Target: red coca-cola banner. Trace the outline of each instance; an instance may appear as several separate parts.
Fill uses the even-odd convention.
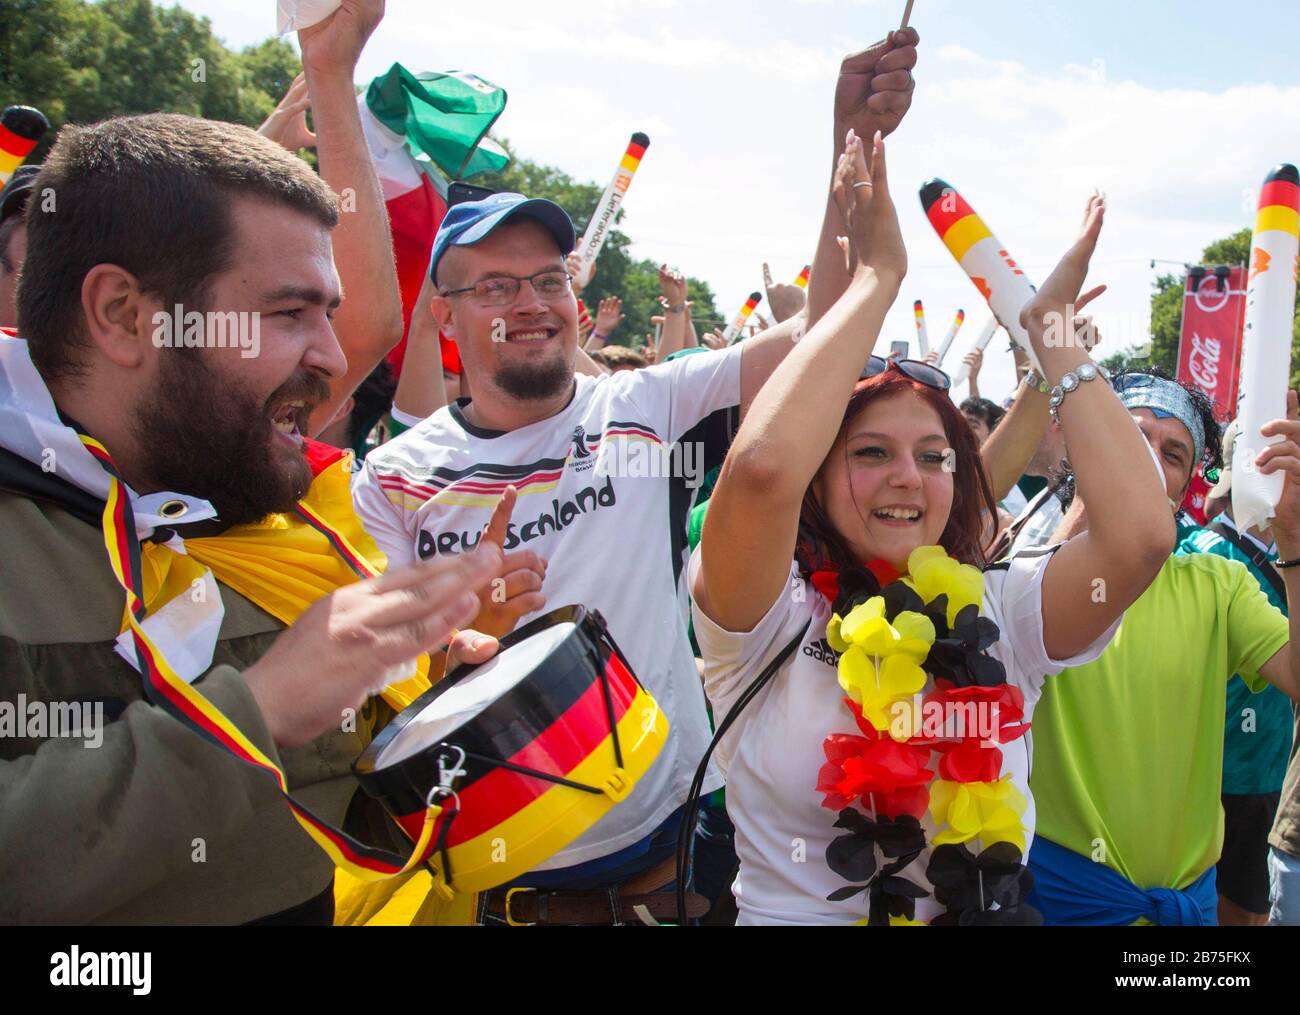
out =
[[[1243,329],[1247,276],[1245,267],[1231,267],[1224,276],[1213,270],[1192,269],[1186,280],[1177,373],[1178,379],[1197,385],[1213,399],[1218,417],[1225,422],[1235,413],[1241,358],[1241,337]]]
[[[1177,374],[1179,380],[1193,384],[1205,391],[1214,402],[1217,417],[1224,423],[1234,415],[1239,385],[1247,274],[1243,266],[1226,269],[1192,268],[1186,278]],[[1209,486],[1198,470],[1182,505],[1199,524],[1205,524],[1204,503]]]

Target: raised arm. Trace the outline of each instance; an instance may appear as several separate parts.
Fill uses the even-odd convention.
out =
[[[1037,389],[1021,382],[1011,407],[980,449],[981,458],[990,481],[995,500],[999,502],[1006,497],[1024,472],[1042,440],[1048,425],[1048,396]]]
[[[701,543],[702,565],[692,588],[698,607],[715,622],[732,631],[750,630],[776,599],[787,582],[803,495],[836,438],[849,397],[868,359],[906,270],[906,257],[886,181],[883,142],[876,142],[869,174],[861,141],[853,138],[837,170],[836,191],[848,218],[846,231],[856,252],[869,252],[853,266],[847,291],[791,350],[781,368],[759,390],[726,459],[706,517]]]
[[[662,294],[660,300],[664,310],[664,325],[657,348],[657,361],[662,363],[672,354],[688,346],[688,318],[687,281],[682,273],[668,269],[666,263],[659,268],[659,281]]]
[[[427,270],[422,285],[413,307],[403,366],[394,397],[394,407],[403,413],[421,419],[427,418],[448,402],[442,363],[442,355],[438,324],[432,313],[431,301],[437,292]]]
[[[877,131],[886,138],[898,127],[909,109],[915,84],[910,71],[916,65],[919,36],[914,28],[889,33],[886,39],[843,59],[835,92],[831,168],[833,181],[843,140],[850,128],[868,144]],[[845,291],[851,278],[837,240],[843,229],[841,217],[829,189],[808,291],[806,326],[811,328]]]
[[[337,408],[400,340],[403,328],[401,303],[395,269],[392,239],[381,190],[364,138],[352,79],[360,52],[384,13],[384,0],[342,0],[342,5],[327,20],[298,34],[315,127],[318,164],[322,178],[341,196],[340,220],[332,235],[334,256],[345,296],[333,319],[334,330],[349,364],[344,376],[332,381],[330,398],[317,408],[310,421],[313,434],[329,422]]]
[[[1100,378],[1082,382],[1066,396],[1058,411],[1080,496],[1087,505],[1089,530],[1064,545],[1049,561],[1042,586],[1043,640],[1050,659],[1062,660],[1077,654],[1094,642],[1145,590],[1174,548],[1175,528],[1162,476],[1154,463],[1145,438],[1108,383]],[[1091,362],[1082,337],[1075,333],[1075,311],[1102,291],[1096,288],[1080,300],[1079,296],[1104,219],[1105,200],[1098,195],[1091,199],[1083,233],[1020,315],[1051,385],[1058,385],[1063,375]],[[1043,340],[1051,328],[1055,340]]]

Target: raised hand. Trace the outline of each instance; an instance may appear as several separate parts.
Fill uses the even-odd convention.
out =
[[[300,72],[267,120],[258,128],[258,132],[293,152],[303,148],[313,148],[316,144],[316,135],[306,127],[306,113],[312,108],[305,73]]]
[[[647,366],[652,366],[656,364],[658,360],[658,351],[652,334],[646,334],[645,339],[645,344],[641,350],[641,354],[644,359]]]
[[[849,130],[844,151],[838,162],[833,183],[833,197],[843,219],[847,235],[839,239],[849,273],[866,269],[901,281],[907,271],[907,258],[895,209],[888,188],[884,142],[878,133],[874,139],[869,170],[863,140]]]
[[[517,488],[508,486],[495,508],[475,553],[501,550],[504,554],[500,575],[478,592],[480,611],[474,622],[477,631],[495,638],[503,637],[512,631],[521,617],[541,610],[547,601],[541,592],[546,571],[546,562],[533,551],[524,550],[504,552],[503,547],[508,535],[510,517],[517,499]]]
[[[1045,331],[1053,327],[1063,330],[1065,321],[1070,320],[1072,333],[1079,331],[1079,323],[1074,314],[1106,291],[1106,285],[1097,286],[1080,296],[1104,221],[1105,197],[1095,192],[1088,200],[1080,235],[1032,298],[1021,311],[1020,320],[1034,342],[1036,351]],[[1077,342],[1073,335],[1063,344],[1088,346],[1096,342],[1088,333],[1092,325],[1088,322],[1083,328],[1084,334]]]
[[[580,282],[583,262],[581,256],[576,250],[566,255],[565,262],[566,270],[571,277],[571,287],[575,295],[580,295],[584,287]]]
[[[600,302],[596,318],[594,332],[603,338],[608,339],[624,318],[621,308],[622,304],[620,298],[616,296],[609,296]]]
[[[677,305],[684,304],[687,299],[687,284],[684,274],[671,269],[665,264],[660,266],[658,275],[663,299],[667,301],[667,305]]]
[[[914,28],[890,32],[886,39],[843,60],[836,88],[834,106],[835,137],[836,143],[852,128],[860,137],[871,138],[877,130],[884,136],[891,134],[899,125],[910,107],[915,84],[911,71],[916,64],[919,36]]]
[[[257,702],[274,741],[281,746],[299,746],[340,725],[347,709],[357,709],[368,696],[395,679],[408,675],[419,655],[441,647],[453,630],[471,622],[481,608],[477,594],[502,572],[503,556],[499,546],[491,545],[478,552],[424,562],[341,588],[317,601],[275,640],[268,651],[242,675]]]
[[[303,68],[315,72],[345,72],[350,80],[364,45],[384,15],[385,0],[342,0],[340,7],[324,21],[298,33]]]
[[[983,351],[976,349],[968,353],[963,357],[963,361],[968,367],[968,376],[971,382],[976,382],[982,365],[983,357]]]
[[[715,350],[725,348],[727,344],[724,334],[720,329],[715,328],[708,332],[700,335],[700,342],[710,349]]]
[[[768,302],[776,322],[779,323],[796,315],[803,309],[806,303],[806,292],[797,285],[774,282],[769,265],[764,261],[763,268],[764,283]]]

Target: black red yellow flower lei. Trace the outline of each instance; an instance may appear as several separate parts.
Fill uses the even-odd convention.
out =
[[[826,759],[817,783],[825,807],[839,812],[836,827],[846,830],[826,849],[827,866],[850,883],[827,897],[837,902],[865,892],[869,900],[867,925],[915,925],[915,901],[930,893],[903,874],[927,846],[921,819],[928,809],[938,829],[926,873],[938,902],[947,908],[932,924],[986,925],[1037,924],[1042,916],[1022,901],[1032,886],[1032,875],[1023,864],[1025,799],[1002,769],[1002,745],[1026,733],[1022,692],[1007,683],[1003,665],[986,651],[1000,637],[995,623],[979,614],[983,596],[983,573],[950,558],[941,547],[920,547],[909,556],[907,575],[880,588],[877,569],[841,574],[826,639],[839,654],[838,673],[846,704],[861,735],[833,734],[823,742]],[[974,715],[973,708],[995,718],[996,725],[970,730],[952,718]],[[935,677],[935,688],[916,704],[929,672]],[[936,725],[921,717],[946,717]]]

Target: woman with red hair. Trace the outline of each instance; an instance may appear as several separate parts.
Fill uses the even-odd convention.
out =
[[[872,348],[906,271],[906,255],[887,184],[882,140],[876,136],[869,168],[863,142],[851,134],[837,168],[835,194],[849,234],[842,241],[853,284],[802,339],[756,397],[722,469],[691,569],[695,630],[705,658],[705,687],[718,717],[747,702],[718,744],[741,867],[734,888],[742,924],[983,924],[1039,922],[1023,899],[1032,884],[1025,862],[1034,828],[1026,731],[1045,677],[1099,656],[1124,612],[1149,583],[1173,547],[1174,530],[1145,439],[1095,366],[1076,333],[1075,311],[1103,290],[1078,297],[1104,217],[1104,199],[1090,200],[1083,233],[1021,316],[1044,370],[1054,385],[1053,409],[1070,438],[1071,462],[1093,524],[1085,537],[988,567],[982,534],[996,507],[971,430],[947,395],[948,377],[928,364],[872,357]]]

